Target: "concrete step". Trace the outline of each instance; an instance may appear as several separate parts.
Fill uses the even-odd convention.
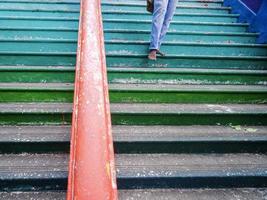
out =
[[[117,153],[216,153],[266,153],[267,133],[267,126],[112,126],[115,151]],[[69,144],[71,127],[68,125],[45,125],[39,126],[30,125],[26,126],[0,126],[0,153],[44,153],[69,152]]]
[[[266,170],[267,156],[263,154],[117,154],[115,158],[117,169],[117,176],[118,188],[123,189],[159,188],[201,188],[205,187],[220,188],[224,187],[228,188],[237,187],[266,187],[266,181],[267,177]]]
[[[127,84],[109,84],[109,90],[110,102],[119,103],[198,103],[222,103],[227,104],[232,103],[245,104],[243,103],[263,104],[267,103],[267,86],[261,86],[219,85],[193,85],[147,84]],[[69,83],[0,83],[0,102],[73,102],[74,85]]]
[[[191,104],[127,104],[123,103],[119,104],[111,104],[112,122],[115,125],[220,125],[267,125],[267,112],[266,105],[238,104]]]

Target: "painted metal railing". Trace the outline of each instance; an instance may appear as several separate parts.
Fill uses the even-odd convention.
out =
[[[249,31],[252,32],[257,32],[260,34],[257,40],[258,43],[267,43],[267,0],[224,0],[224,5],[227,6],[231,6],[232,8],[232,12],[240,14],[239,21],[240,22],[246,22],[250,23]]]
[[[100,0],[81,0],[81,7],[79,31],[76,70],[75,87],[72,124],[71,147],[70,156],[68,186],[67,200],[113,200],[117,199],[117,193],[115,167],[111,127],[110,109],[109,102],[105,54],[101,10],[101,4]]]

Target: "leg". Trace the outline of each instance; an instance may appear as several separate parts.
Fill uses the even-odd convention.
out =
[[[161,31],[166,13],[168,4],[168,0],[154,0],[154,10],[152,20],[152,28],[150,40],[150,45],[149,49],[158,49],[159,47],[159,43]]]
[[[177,0],[168,0],[168,4],[166,13],[162,27],[159,40],[159,48],[168,30],[169,26],[174,14],[175,14],[176,8],[176,4]]]

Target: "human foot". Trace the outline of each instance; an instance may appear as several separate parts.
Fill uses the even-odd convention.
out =
[[[157,50],[150,50],[149,54],[148,55],[148,59],[152,60],[156,60],[156,58]]]

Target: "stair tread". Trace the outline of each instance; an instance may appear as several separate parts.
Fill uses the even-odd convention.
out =
[[[187,34],[204,35],[228,35],[245,36],[256,36],[260,34],[258,33],[240,32],[210,32],[192,31],[177,31],[171,30],[167,33],[170,34]],[[104,32],[125,33],[146,33],[148,34],[152,32],[149,30],[140,30],[122,29],[104,29]]]
[[[267,141],[267,126],[204,126],[200,126],[196,125],[192,126],[117,126],[112,127],[114,141],[117,142],[123,141],[132,142],[140,141],[138,142],[145,142],[149,141],[152,142],[167,141],[171,142],[180,141],[225,141]]]
[[[244,153],[246,154],[116,154],[115,157],[117,169],[117,177],[141,177],[145,178],[154,177],[205,177],[242,176],[261,176],[266,177],[267,173],[266,169],[267,165],[267,155],[261,154],[250,154]]]
[[[146,200],[150,199],[165,200],[175,200],[179,199],[194,200],[212,200],[216,199],[225,200],[236,200],[240,199],[245,200],[262,200],[266,198],[267,192],[267,188],[232,188],[228,189],[222,188],[224,189],[143,189],[123,190],[119,190],[119,198],[122,200]]]
[[[231,14],[215,13],[199,13],[195,12],[197,13],[176,13],[173,15],[186,16],[204,16],[221,17],[237,17],[240,15],[238,14]],[[108,13],[121,14],[131,14],[148,15],[152,15],[147,12],[139,11],[130,11],[114,10],[106,10],[102,11],[102,14]]]
[[[64,200],[66,197],[66,191],[42,191],[28,192],[24,192],[18,191],[20,192],[0,192],[0,199],[11,200],[19,199],[30,200],[28,199],[35,200]]]
[[[196,92],[236,92],[240,93],[249,92],[267,92],[267,87],[260,85],[198,85],[184,84],[186,85],[180,84],[130,84],[126,81],[125,83],[119,84],[109,84],[109,89],[113,91],[149,91],[172,92],[177,92],[181,91]],[[37,90],[70,91],[74,90],[74,83],[0,83],[0,90]]]
[[[0,154],[0,179],[4,180],[25,179],[23,180],[30,179],[48,179],[67,178],[67,168],[69,156],[68,154],[59,153],[55,154],[29,154],[26,153],[22,154]]]
[[[267,105],[240,104],[203,104],[140,104],[126,104],[128,103],[121,104],[117,103],[113,103],[111,106],[111,113],[125,113],[154,114],[158,113],[167,114],[209,114],[213,113],[214,114],[244,114],[249,113],[254,114],[267,114]]]
[[[229,26],[247,26],[250,24],[246,23],[232,23],[216,22],[200,22],[184,21],[172,21],[172,24],[179,24],[198,25],[212,25]],[[151,20],[140,20],[120,19],[103,19],[103,23],[108,22],[118,22],[124,23],[122,22],[133,23],[138,23],[136,24],[145,23],[151,23]]]
[[[267,105],[255,104],[200,104],[144,104],[112,103],[111,106],[111,112],[115,114],[124,113],[154,114],[158,113],[167,114],[192,114],[196,113],[201,114],[237,114],[244,114],[248,113],[253,114],[267,114]],[[70,113],[72,109],[72,103],[0,103],[0,113],[62,113]]]
[[[114,67],[112,68],[108,68],[108,71],[120,72],[142,72],[153,73],[157,72],[164,73],[203,73],[207,74],[211,73],[211,74],[215,73],[224,74],[233,74],[231,73],[237,74],[241,73],[242,74],[267,74],[267,71],[265,70],[246,70],[226,69],[206,69],[202,68],[198,69],[194,68],[190,69],[186,68],[140,68],[132,68],[128,67],[126,68],[118,67]],[[1,65],[0,68],[1,70]]]
[[[0,103],[0,113],[44,113],[71,113],[72,111],[72,104],[70,103]]]
[[[255,47],[266,48],[267,51],[267,45],[265,44],[254,44],[236,43],[210,43],[204,42],[206,43],[198,42],[185,42],[171,41],[167,41],[162,44],[164,45],[172,45],[177,46],[181,45],[194,46],[213,46],[218,47],[222,46],[229,47]],[[140,41],[134,40],[136,41],[128,40],[107,40],[106,39],[105,44],[134,44],[138,45],[139,44],[143,44],[148,45],[149,43],[149,41]]]
[[[38,143],[45,142],[68,142],[69,144],[70,139],[70,135],[71,127],[66,125],[54,126],[50,125],[50,126],[45,125],[41,126],[34,126],[30,125],[32,126],[0,126],[0,142],[13,142],[17,143],[28,142],[40,142]]]
[[[176,92],[183,91],[187,91],[194,92],[192,91],[214,92],[244,92],[267,92],[267,88],[266,86],[246,85],[189,85],[191,84],[183,85],[178,84],[180,85],[174,84],[176,85],[168,84],[127,84],[127,81],[126,84],[109,84],[109,86],[110,90],[117,91],[115,90],[124,91],[152,91],[169,92],[174,91],[172,92],[178,91]],[[1,89],[1,85],[0,83],[0,87]]]
[[[142,72],[151,73],[185,73],[185,74],[190,73],[211,74],[222,74],[220,75],[227,74],[249,74],[253,75],[253,74],[257,75],[258,74],[263,75],[267,74],[267,70],[246,70],[224,69],[206,69],[202,68],[198,69],[194,68],[190,69],[186,68],[137,68],[129,68],[131,67],[124,68],[118,67],[114,67],[112,68],[107,68],[108,72],[134,72],[138,73]],[[70,71],[74,72],[76,68],[69,66],[0,66],[0,71]]]
[[[135,2],[118,2],[112,1],[114,2],[102,2],[101,5],[105,5],[122,6],[135,6],[142,7],[147,5],[145,3]],[[198,6],[182,5],[178,5],[175,7],[180,8],[195,8],[202,9],[200,8],[207,9],[215,9],[222,10],[220,9],[225,10],[231,10],[231,7],[219,6],[212,6],[208,7],[204,6]]]

